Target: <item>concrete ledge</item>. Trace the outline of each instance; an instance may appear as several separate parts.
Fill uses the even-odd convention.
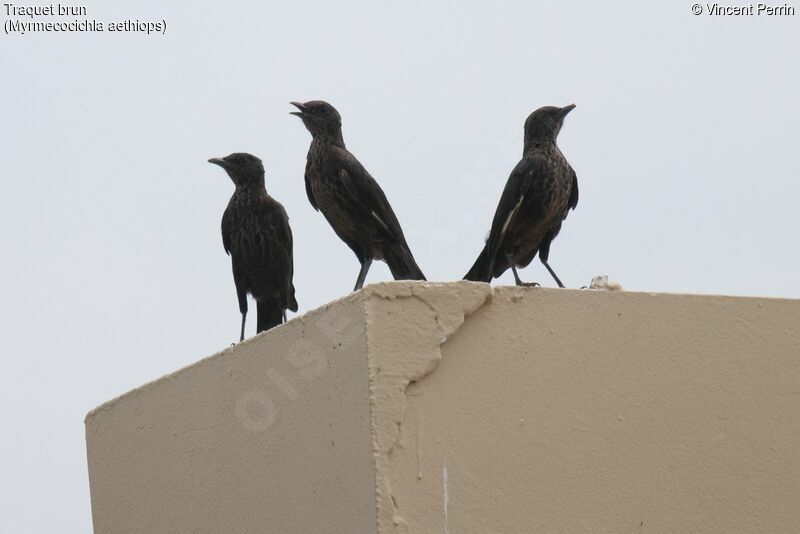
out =
[[[178,532],[384,533],[625,532],[791,532],[800,522],[800,301],[767,299],[499,287],[466,282],[443,284],[397,282],[374,285],[104,404],[86,417],[86,431],[95,533]]]

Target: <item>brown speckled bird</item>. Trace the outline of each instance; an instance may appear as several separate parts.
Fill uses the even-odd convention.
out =
[[[282,205],[268,194],[265,187],[264,168],[260,159],[247,153],[234,153],[226,157],[209,159],[209,162],[221,166],[235,184],[235,190],[223,215],[221,227],[224,250],[231,256],[234,280],[242,319],[241,324],[240,341],[244,339],[244,333],[247,310],[247,293],[251,294],[257,302],[257,333],[280,324],[286,320],[286,309],[298,311],[293,282],[293,241],[287,215]]]
[[[380,186],[353,155],[346,148],[343,140],[340,115],[332,105],[323,101],[310,101],[305,103],[291,102],[299,111],[291,113],[300,117],[312,136],[305,171],[305,182],[308,198],[315,210],[321,211],[335,232],[353,251],[362,265],[354,289],[362,287],[373,259],[385,260],[395,279],[425,280],[424,275],[416,263],[404,236],[397,218]]]
[[[576,105],[572,104],[562,108],[549,106],[534,111],[525,121],[523,157],[512,172],[507,182],[494,216],[489,236],[483,249],[464,279],[487,282],[502,275],[508,268],[512,269],[516,284],[525,286],[536,285],[521,282],[516,269],[528,266],[538,252],[541,261],[560,287],[565,287],[548,263],[550,247],[570,209],[574,209],[578,202],[578,184],[576,175],[556,144],[556,140],[562,126],[564,118]]]

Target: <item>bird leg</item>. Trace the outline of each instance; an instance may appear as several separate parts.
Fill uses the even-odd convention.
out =
[[[372,261],[372,257],[366,257],[362,263],[360,271],[353,291],[356,291],[362,288],[371,265]]]
[[[538,287],[540,284],[536,282],[532,282],[528,283],[524,282],[519,278],[512,252],[505,255],[505,257],[511,267],[515,280],[516,286],[531,287]]]
[[[565,288],[565,287],[559,278],[553,270],[549,265],[547,261],[543,260],[542,261],[542,262],[548,271],[554,279],[560,288]]]
[[[241,284],[237,282],[236,272],[234,272],[234,278],[236,285],[237,293],[237,297],[239,305],[240,313],[242,314],[242,318],[240,336],[240,343],[244,338],[246,315],[248,310],[247,299],[247,295],[246,291]]]

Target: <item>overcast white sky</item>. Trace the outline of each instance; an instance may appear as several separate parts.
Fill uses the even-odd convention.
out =
[[[220,240],[219,220],[233,188],[225,174],[206,159],[246,150],[264,159],[268,190],[287,207],[295,239],[295,283],[301,314],[350,291],[358,271],[357,260],[305,198],[303,171],[310,135],[290,112],[289,100],[327,99],[341,111],[347,145],[381,184],[398,216],[416,258],[431,281],[459,280],[480,249],[505,180],[521,155],[523,120],[537,106],[575,104],[558,141],[579,176],[581,199],[553,246],[550,263],[569,287],[580,287],[602,272],[631,290],[800,298],[798,239],[800,95],[800,17],[717,17],[691,15],[691,2],[468,2],[285,2],[87,2],[88,17],[103,21],[124,19],[167,20],[167,35],[57,34],[0,35],[2,126],[0,130],[0,359],[0,421],[0,512],[2,532],[89,532],[91,521],[83,426],[84,413],[114,396],[228,346],[238,335],[239,317],[229,262]],[[521,276],[554,285],[537,260]],[[367,282],[390,279],[386,266],[375,263]]]

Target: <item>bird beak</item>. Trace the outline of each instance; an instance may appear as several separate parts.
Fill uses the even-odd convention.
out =
[[[227,168],[227,163],[224,159],[218,158],[212,158],[208,160],[208,162],[219,166],[223,168]]]
[[[562,108],[561,109],[562,113],[562,117],[566,116],[569,112],[573,110],[576,106],[575,104],[571,104]]]
[[[290,102],[290,104],[298,108],[299,111],[294,111],[289,113],[296,116],[297,116],[302,118],[305,111],[306,111],[306,107],[301,103],[297,102]]]

